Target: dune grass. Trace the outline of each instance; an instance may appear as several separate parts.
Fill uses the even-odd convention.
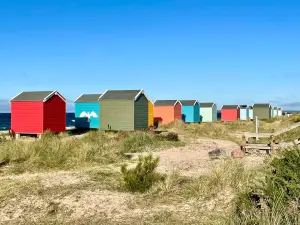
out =
[[[284,142],[291,142],[299,138],[300,138],[300,127],[298,127],[296,128],[291,130],[285,133],[281,134],[276,137],[276,140]]]
[[[1,165],[10,165],[6,169],[7,172],[20,173],[27,171],[33,171],[55,169],[61,169],[66,170],[80,167],[111,164],[120,162],[124,159],[123,152],[137,152],[152,151],[156,149],[172,146],[181,146],[185,144],[182,141],[169,139],[159,135],[155,135],[151,133],[136,132],[132,133],[107,133],[99,131],[91,131],[79,138],[75,138],[64,134],[57,136],[47,132],[41,139],[19,141],[13,140],[4,140],[0,141],[0,161]]]

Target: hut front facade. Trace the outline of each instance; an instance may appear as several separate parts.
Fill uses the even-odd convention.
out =
[[[249,115],[249,119],[252,120],[253,120],[253,106],[249,106],[248,109]]]
[[[99,99],[101,96],[101,94],[82,94],[82,95],[78,97],[75,101],[75,127],[84,129],[95,128],[99,129],[100,127],[100,104]]]
[[[253,118],[256,119],[254,118],[258,117],[258,119],[268,119],[272,118],[272,107],[270,103],[265,103],[261,104],[254,104],[253,107]]]
[[[137,130],[148,129],[148,108],[149,100],[144,91],[145,90],[109,90],[102,94],[99,100],[101,108],[100,119],[100,130],[126,131],[132,131]]]
[[[53,132],[62,132],[66,131],[66,100],[59,92],[55,91],[36,91],[32,92],[22,92],[12,99],[11,100],[11,132],[18,134],[43,134],[47,130]]]
[[[214,103],[200,103],[200,121],[203,122],[216,122],[217,120],[217,105]]]
[[[154,119],[155,123],[168,124],[175,121],[176,120],[181,120],[182,118],[182,106],[179,100],[156,100],[154,103]]]
[[[180,100],[180,102],[182,106],[182,120],[187,123],[199,123],[200,121],[200,109],[199,102],[196,100]]]
[[[240,120],[245,121],[249,120],[249,107],[246,105],[240,105]]]
[[[221,121],[225,121],[229,122],[236,121],[240,118],[240,107],[237,105],[223,105],[221,109]]]
[[[153,102],[149,100],[148,105],[148,125],[149,127],[153,127],[154,125],[154,109]]]
[[[278,107],[273,107],[273,111],[272,109],[273,113],[272,117],[275,118],[278,116]]]
[[[283,111],[282,108],[278,108],[278,117],[281,117],[283,115]]]

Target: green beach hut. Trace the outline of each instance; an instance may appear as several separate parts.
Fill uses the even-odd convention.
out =
[[[203,122],[216,122],[217,120],[217,107],[216,103],[200,103],[200,121]]]
[[[260,119],[270,119],[272,116],[272,110],[273,110],[271,105],[270,103],[267,103],[263,104],[254,104],[253,107],[253,119],[255,120],[256,116],[257,117]]]
[[[137,130],[148,129],[148,104],[149,100],[144,91],[145,90],[106,90],[99,99],[101,107],[100,120],[100,129],[103,130],[126,131],[132,131]]]

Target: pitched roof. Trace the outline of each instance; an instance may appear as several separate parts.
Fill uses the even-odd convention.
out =
[[[200,108],[207,108],[214,107],[212,106],[216,103],[200,103]]]
[[[101,94],[83,94],[77,98],[74,102],[98,102],[98,101],[101,96]]]
[[[142,94],[144,94],[146,98],[149,100],[145,93],[144,92],[144,90],[108,90],[104,92],[99,99],[100,100],[134,100],[134,101]]]
[[[223,104],[222,109],[236,109],[240,106],[238,105],[224,105]]]
[[[247,109],[249,107],[246,105],[240,105],[240,108],[243,109]]]
[[[276,110],[279,108],[275,107],[272,109]]]
[[[35,101],[40,102],[38,101],[44,102],[51,98],[53,95],[57,95],[62,99],[65,101],[66,101],[66,99],[60,95],[57,91],[34,91],[30,92],[22,92],[12,99],[10,100],[13,102],[18,102],[31,101]]]
[[[182,106],[194,106],[197,102],[197,100],[180,100]]]
[[[256,103],[258,104],[254,104],[253,107],[270,107],[271,106],[270,103]]]
[[[181,103],[177,100],[157,100],[154,102],[154,106],[176,106],[174,105],[178,102]]]
[[[253,109],[253,106],[249,106],[249,109]]]

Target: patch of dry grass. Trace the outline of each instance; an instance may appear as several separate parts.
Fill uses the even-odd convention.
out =
[[[213,168],[210,175],[192,178],[182,176],[176,173],[166,176],[165,180],[155,184],[147,193],[128,193],[120,184],[122,176],[120,172],[107,166],[91,168],[80,172],[76,177],[87,176],[82,182],[49,185],[50,180],[66,179],[66,173],[53,174],[48,176],[26,177],[20,175],[2,179],[0,183],[1,212],[0,223],[6,219],[6,224],[13,223],[31,224],[30,222],[37,224],[134,224],[225,224],[229,219],[231,206],[234,195],[252,180],[257,171],[246,170],[242,162],[237,160],[229,160],[217,167]]]

